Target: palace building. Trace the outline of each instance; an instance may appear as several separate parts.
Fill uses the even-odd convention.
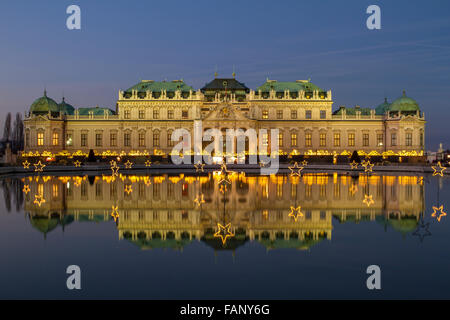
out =
[[[278,140],[280,151],[285,154],[348,154],[356,150],[363,153],[374,155],[423,155],[425,132],[425,118],[416,101],[404,94],[391,103],[386,100],[374,108],[353,107],[347,108],[342,106],[333,111],[332,92],[324,90],[307,80],[285,82],[267,79],[265,83],[253,90],[236,80],[234,73],[232,78],[218,78],[216,73],[216,78],[197,91],[182,80],[164,81],[143,80],[130,88],[119,92],[115,110],[100,107],[88,108],[75,108],[63,99],[59,104],[47,96],[47,92],[32,104],[24,119],[25,135],[25,154],[61,153],[66,154],[86,154],[92,149],[98,154],[160,155],[169,154],[176,142],[171,141],[171,135],[178,127],[190,130],[192,139],[195,124],[201,122],[203,130],[215,128],[225,133],[226,129],[279,129]]]

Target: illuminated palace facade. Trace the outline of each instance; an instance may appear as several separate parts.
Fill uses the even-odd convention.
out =
[[[279,129],[278,139],[280,151],[287,154],[347,154],[356,150],[367,154],[378,155],[382,154],[421,155],[424,149],[425,131],[425,118],[416,101],[404,94],[390,104],[387,100],[375,108],[364,108],[357,106],[352,108],[340,107],[333,112],[332,90],[325,91],[307,80],[288,82],[268,80],[254,91],[235,79],[234,74],[232,78],[216,78],[197,91],[182,80],[156,82],[151,80],[144,80],[126,90],[119,92],[115,110],[97,107],[76,109],[64,100],[59,104],[45,94],[34,102],[25,117],[25,152],[40,153],[45,151],[53,153],[86,154],[91,148],[98,154],[169,154],[174,144],[171,140],[172,133],[179,128],[188,129],[194,139],[193,129],[195,124],[201,122],[203,129],[216,128],[223,132],[227,129]]]
[[[134,242],[142,248],[167,247],[179,248],[195,239],[204,241],[218,248],[222,248],[221,240],[213,237],[218,223],[225,225],[230,224],[234,235],[225,248],[230,248],[246,241],[259,241],[269,248],[286,247],[305,249],[322,240],[332,239],[333,223],[368,221],[378,222],[383,227],[389,227],[401,233],[409,233],[415,230],[424,211],[424,186],[417,176],[361,176],[356,179],[346,176],[315,174],[305,174],[300,178],[284,176],[259,176],[255,177],[237,176],[231,179],[232,183],[225,194],[221,193],[217,177],[166,176],[124,176],[114,179],[110,176],[96,177],[36,177],[24,178],[24,184],[30,189],[25,195],[25,209],[33,226],[45,234],[58,226],[77,221],[112,221],[111,214],[116,218],[119,238]],[[291,216],[292,207],[300,207],[302,216]],[[204,200],[200,207],[196,201],[201,193]],[[40,196],[37,202],[36,194]]]

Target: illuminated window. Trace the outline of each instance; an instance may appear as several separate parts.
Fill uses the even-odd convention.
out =
[[[279,133],[278,136],[278,144],[279,146],[283,146],[283,133]]]
[[[155,147],[159,147],[160,141],[160,137],[159,132],[154,132],[153,135],[153,146]]]
[[[310,110],[306,110],[305,113],[305,118],[307,119],[311,119],[312,117],[312,111]]]
[[[82,133],[81,136],[81,146],[83,147],[87,146],[87,133]]]
[[[406,133],[406,146],[412,146],[412,133]]]
[[[71,133],[67,133],[69,134],[66,134],[66,145],[68,146],[72,146],[73,144],[73,135]]]
[[[326,111],[325,110],[321,110],[320,113],[320,119],[326,119]]]
[[[139,111],[139,119],[144,119],[145,117],[145,111],[146,110],[142,109],[140,110]]]
[[[100,133],[96,133],[96,141],[95,143],[96,147],[101,147],[102,145],[102,134]]]
[[[334,133],[334,146],[336,147],[340,147],[340,133]]]
[[[145,147],[145,132],[140,132],[139,135],[139,147]]]
[[[363,133],[363,146],[369,146],[369,134],[365,133],[364,135]]]
[[[117,134],[115,133],[110,133],[110,146],[112,147],[116,147],[117,145]]]
[[[131,133],[124,133],[124,146],[127,147],[131,146]]]
[[[168,131],[167,136],[167,144],[169,147],[173,147],[174,146],[174,142],[172,140],[172,131]]]
[[[37,145],[39,146],[43,146],[44,144],[44,134],[43,132],[39,132],[37,135]]]
[[[154,109],[153,112],[153,119],[159,119],[159,110],[158,109]]]
[[[326,145],[326,133],[320,133],[320,147],[325,147]]]
[[[381,134],[377,134],[377,146],[382,146],[383,144],[384,136],[381,132]]]
[[[277,197],[281,199],[283,195],[283,184],[279,183],[277,185]]]
[[[297,110],[291,110],[291,119],[297,119]]]
[[[124,113],[124,118],[126,119],[130,119],[131,118],[131,114],[130,110],[125,110]]]
[[[281,110],[277,110],[277,119],[283,119],[283,110],[279,109]]]
[[[355,146],[355,134],[353,133],[349,133],[348,136],[348,146]]]
[[[57,184],[53,184],[52,187],[52,196],[53,198],[57,198],[59,193],[59,186]]]
[[[268,119],[268,110],[263,110],[262,113],[262,118],[264,119]]]
[[[169,110],[167,111],[168,119],[174,119],[174,110]]]
[[[297,146],[297,134],[295,133],[291,133],[291,146]]]
[[[57,146],[59,143],[59,136],[57,132],[54,132],[52,136],[52,142],[53,146]]]
[[[397,144],[397,137],[396,133],[391,133],[391,146],[396,146]]]
[[[267,133],[263,133],[262,138],[262,142],[263,146],[267,146],[268,144],[268,135]]]
[[[311,147],[312,145],[312,134],[310,133],[305,133],[305,146],[307,147]]]

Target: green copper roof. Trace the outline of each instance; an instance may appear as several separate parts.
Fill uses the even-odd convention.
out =
[[[48,97],[47,96],[46,91],[44,91],[44,96],[34,101],[30,108],[30,112],[33,113],[42,113],[55,112],[59,112],[60,109],[57,103],[52,99]]]
[[[376,111],[376,115],[383,115],[389,110],[390,104],[390,102],[389,104],[386,97],[385,100],[382,104],[378,105],[375,109]]]
[[[89,115],[89,112],[93,111],[93,115],[104,115],[105,109],[108,115],[113,115],[114,113],[115,112],[108,108],[101,108],[97,106],[93,108],[78,108],[79,115]]]
[[[413,99],[406,96],[405,92],[403,92],[403,96],[394,101],[390,106],[390,111],[391,111],[414,112],[418,110],[420,110],[419,107],[418,103]]]
[[[325,91],[308,80],[303,80],[292,82],[281,82],[274,80],[267,80],[264,84],[257,88],[256,91],[268,92],[272,89],[277,92],[283,92],[288,89],[291,92],[297,92],[302,90],[307,92],[317,90],[321,92]]]
[[[165,90],[168,92],[174,92],[178,90],[184,92],[195,91],[192,87],[186,84],[185,84],[183,80],[176,80],[168,82],[169,81],[161,81],[159,82],[151,80],[142,80],[142,81],[126,90],[125,89],[125,93],[131,93],[132,90],[136,90],[139,92],[144,92],[148,91],[157,92],[161,92],[161,90]]]
[[[71,105],[65,102],[65,98],[63,96],[63,99],[61,103],[59,104],[59,108],[62,113],[69,115],[73,115],[74,113],[75,108]]]
[[[370,113],[372,109],[370,108],[360,108],[356,107],[352,108],[341,107],[341,108],[333,113],[335,115],[341,115],[344,109],[346,110],[346,114],[349,115],[356,115],[356,112],[357,110],[361,111],[361,115],[370,115]]]

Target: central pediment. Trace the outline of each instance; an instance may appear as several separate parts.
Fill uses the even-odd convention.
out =
[[[214,109],[209,112],[203,120],[207,120],[228,121],[247,121],[250,119],[244,115],[240,110],[231,104],[226,102],[224,103],[218,104]]]

